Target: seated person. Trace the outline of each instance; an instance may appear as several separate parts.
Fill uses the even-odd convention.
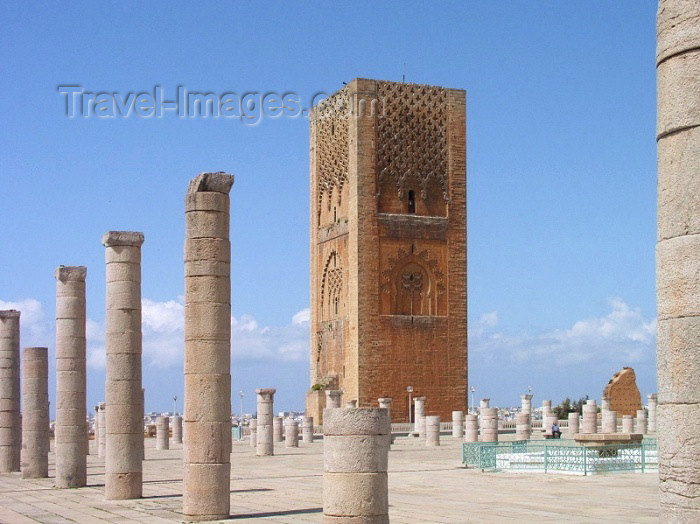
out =
[[[557,421],[552,426],[552,438],[561,438],[561,431]]]

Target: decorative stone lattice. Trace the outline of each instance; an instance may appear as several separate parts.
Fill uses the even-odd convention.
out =
[[[439,182],[445,202],[449,202],[447,167],[447,91],[442,88],[412,84],[383,82],[378,84],[378,97],[382,105],[382,111],[377,120],[377,170],[379,178],[379,188],[385,187],[386,180],[392,180],[397,190],[398,198],[402,200],[408,179],[416,179],[421,189],[421,198],[426,199],[428,185],[432,178]]]
[[[332,251],[328,258],[324,267],[321,288],[321,303],[326,304],[326,297],[329,301],[329,305],[332,297],[339,295],[342,289],[343,280],[342,269],[339,263],[339,257],[336,251]]]
[[[444,274],[440,269],[440,265],[437,259],[426,249],[417,252],[410,252],[400,248],[394,257],[390,257],[388,263],[388,269],[381,273],[381,291],[391,295],[391,314],[439,315],[438,297],[444,295],[446,290],[444,279]],[[410,311],[404,311],[408,306]]]
[[[318,183],[318,220],[320,216],[324,195],[328,195],[327,208],[331,210],[333,189],[337,189],[338,200],[336,204],[340,205],[342,189],[348,180],[348,161],[349,157],[348,144],[348,120],[350,109],[346,87],[330,98],[319,104],[315,109],[317,117],[315,121],[316,143],[316,150],[319,176]]]

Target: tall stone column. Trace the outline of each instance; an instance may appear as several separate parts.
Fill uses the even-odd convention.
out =
[[[186,520],[214,520],[228,518],[230,511],[231,394],[230,353],[231,343],[230,248],[229,233],[230,193],[234,180],[233,176],[225,173],[201,173],[190,182],[187,192],[185,206],[185,399],[184,422],[185,427],[183,512]]]
[[[567,433],[569,438],[573,438],[577,434],[579,433],[580,423],[580,413],[568,413],[568,429]]]
[[[49,426],[48,366],[48,349],[44,347],[24,348],[22,367],[22,385],[23,407],[22,430],[22,478],[48,478]]]
[[[328,523],[339,522],[388,523],[388,458],[390,435],[390,421],[388,412],[384,409],[362,408],[350,408],[346,409],[326,409],[323,414],[324,426],[323,522]]]
[[[415,397],[414,402],[415,410],[414,408],[415,426],[416,432],[420,438],[425,438],[426,423],[425,418],[425,405],[426,397]]]
[[[527,413],[531,419],[532,413],[532,400],[533,394],[520,394],[521,402],[521,413]]]
[[[106,440],[105,473],[105,497],[109,500],[133,499],[142,497],[142,468],[143,422],[141,302],[141,247],[145,238],[141,232],[111,231],[103,235],[102,242],[106,249],[106,374],[105,385],[106,395],[105,428]]]
[[[607,409],[602,414],[602,433],[617,433],[617,412]]]
[[[7,473],[20,471],[21,457],[21,433],[20,396],[20,312],[15,310],[1,310],[0,315],[0,377],[3,377],[0,381],[0,473]]]
[[[700,522],[700,368],[700,223],[700,75],[700,3],[695,0],[660,0],[657,19],[657,97],[658,198],[657,271],[657,340],[658,408],[656,423],[659,442],[660,518],[662,522]]]
[[[516,413],[516,440],[526,440],[530,439],[531,435],[530,415],[528,412]]]
[[[250,439],[249,441],[250,447],[256,447],[257,445],[257,420],[255,419],[250,419],[249,423]]]
[[[452,437],[461,439],[463,437],[464,419],[464,411],[452,411]]]
[[[467,414],[465,417],[465,425],[464,442],[477,442],[479,434],[479,424],[477,415],[473,414]]]
[[[285,439],[285,447],[289,448],[292,447],[299,447],[298,443],[299,439],[298,438],[299,432],[298,421],[294,419],[289,418],[284,421]]]
[[[101,402],[98,406],[98,419],[100,430],[99,439],[97,443],[98,449],[98,457],[105,457],[106,453],[106,404]]]
[[[257,389],[257,444],[256,455],[261,456],[272,456],[274,453],[273,430],[273,409],[274,395],[276,391],[273,387],[268,389]]]
[[[629,434],[634,433],[634,416],[632,415],[623,415],[622,424],[622,433],[627,433]]]
[[[160,416],[156,418],[156,450],[169,450],[169,434],[170,430],[169,425],[169,417],[165,416]]]
[[[280,442],[284,441],[283,417],[274,416],[273,419],[273,442]]]
[[[100,436],[99,405],[94,407],[95,412],[94,419],[94,431],[95,453],[99,456],[99,440]]]
[[[326,390],[326,408],[340,408],[342,400],[342,390]]]
[[[657,402],[657,394],[651,393],[653,394],[648,394],[648,410],[647,429],[649,433],[656,433]]]
[[[313,443],[314,439],[314,421],[313,417],[304,416],[302,420],[302,439],[305,444],[309,444]]]
[[[595,399],[589,399],[583,406],[582,429],[582,433],[589,434],[597,433],[597,405]]]
[[[440,416],[426,416],[426,446],[430,447],[439,446],[440,444]]]
[[[177,415],[172,417],[172,439],[173,443],[178,444],[182,444],[183,440],[182,435],[182,417]]]
[[[55,486],[59,488],[73,488],[85,486],[87,482],[86,431],[86,290],[85,281],[87,269],[82,266],[61,266],[55,270],[56,287],[56,394],[55,448],[56,472]]]

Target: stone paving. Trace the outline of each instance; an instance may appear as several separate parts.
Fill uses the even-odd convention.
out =
[[[547,522],[658,522],[658,477],[656,473],[625,473],[588,477],[548,474],[485,472],[475,469],[465,469],[461,464],[460,440],[442,435],[441,446],[426,448],[424,442],[405,437],[397,437],[389,455],[389,515],[392,523]],[[94,453],[94,440],[88,460],[88,487],[76,489],[53,489],[55,456],[51,450],[49,479],[22,480],[20,473],[0,475],[0,523],[38,523],[55,524],[71,522],[86,523],[128,522],[156,524],[182,522],[182,445],[171,443],[171,450],[155,450],[155,439],[147,439],[144,472],[143,498],[136,500],[108,501],[104,500],[104,460]],[[231,458],[231,521],[244,522],[305,523],[322,521],[322,488],[323,444],[321,440],[294,449],[277,444],[274,456],[257,457],[247,441],[234,442]]]

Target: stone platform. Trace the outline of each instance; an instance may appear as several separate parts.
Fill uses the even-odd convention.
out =
[[[626,522],[657,522],[658,495],[656,474],[620,474],[589,477],[573,477],[554,474],[486,472],[461,466],[461,440],[443,436],[440,447],[426,448],[423,441],[399,436],[392,447],[389,458],[389,514],[392,523],[417,523],[560,522],[583,523],[618,522],[622,514]],[[143,464],[144,477],[143,498],[136,500],[106,501],[104,497],[104,461],[93,453],[88,458],[88,487],[76,489],[53,489],[55,458],[52,450],[50,456],[50,479],[22,480],[20,472],[0,476],[0,522],[10,524],[39,523],[173,523],[182,521],[182,445],[171,443],[171,450],[155,450],[155,438],[146,440],[146,460]],[[245,440],[233,442],[230,504],[232,515],[229,521],[242,522],[301,523],[322,521],[323,441],[295,448],[276,447],[274,457],[255,457],[255,449]]]

